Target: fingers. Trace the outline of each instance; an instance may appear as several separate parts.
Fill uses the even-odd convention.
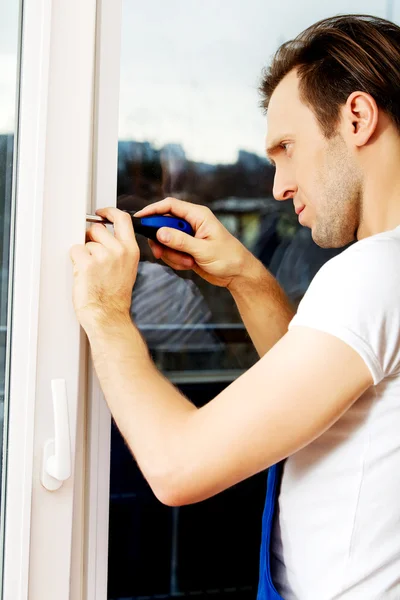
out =
[[[167,264],[176,270],[187,270],[192,268],[195,264],[194,258],[184,253],[177,252],[150,240],[149,241],[149,245],[152,251],[155,258],[163,260]]]
[[[156,259],[160,259],[162,255],[163,249],[161,245],[156,242],[155,242],[150,239],[148,239],[148,244],[150,247],[154,256]]]
[[[86,242],[97,242],[101,244],[107,248],[111,250],[116,250],[119,248],[120,244],[116,239],[111,232],[107,230],[105,226],[101,224],[93,224],[86,232]]]
[[[176,271],[184,271],[191,270],[187,267],[183,266],[179,264],[176,264],[165,259],[165,261],[163,258],[163,262],[172,269]]]
[[[185,260],[180,259],[178,260],[180,261],[176,262],[175,261],[170,259],[166,252],[162,257],[163,262],[168,266],[175,270],[175,271],[179,271],[190,270],[191,266],[194,264],[192,260],[192,265],[188,264],[186,264]]]
[[[162,227],[157,232],[157,240],[169,248],[178,252],[188,254],[196,259],[200,254],[204,252],[204,248],[205,240],[198,239],[173,228]]]
[[[86,248],[90,255],[93,255],[98,257],[99,258],[103,257],[105,259],[107,256],[107,250],[101,243],[95,242],[87,242],[86,244]]]
[[[135,213],[135,217],[143,217],[156,214],[164,215],[169,213],[175,216],[187,220],[196,232],[200,227],[209,212],[209,208],[170,197],[160,201],[149,205]]]
[[[108,208],[97,209],[95,214],[106,218],[114,224],[114,233],[115,239],[130,247],[134,247],[137,245],[133,228],[132,220],[129,214],[114,207],[106,207]]]
[[[84,264],[90,260],[90,254],[88,250],[85,245],[75,245],[71,247],[69,252],[70,258],[74,266],[79,263]]]

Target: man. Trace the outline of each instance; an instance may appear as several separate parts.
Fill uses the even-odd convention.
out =
[[[208,209],[169,198],[144,209],[138,215],[171,213],[188,220],[196,231],[194,239],[174,230],[161,229],[152,248],[155,256],[177,270],[191,268],[212,284],[227,287],[232,294],[260,357],[258,363],[204,407],[198,410],[154,368],[143,340],[128,314],[139,257],[130,217],[111,207],[96,212],[114,222],[114,237],[102,224],[91,227],[86,245],[71,248],[75,277],[73,296],[77,315],[88,336],[98,377],[113,415],[141,469],[160,501],[170,505],[193,503],[213,495],[270,466],[261,551],[259,599],[340,600],[400,598],[400,88],[400,28],[386,21],[362,16],[341,16],[319,22],[279,49],[263,79],[262,88],[268,123],[267,154],[276,163],[274,198],[292,201],[301,224],[311,229],[314,241],[321,247],[339,247],[357,241],[322,267],[314,278],[295,315],[278,283],[247,250],[224,229]],[[274,503],[283,469],[279,501]]]

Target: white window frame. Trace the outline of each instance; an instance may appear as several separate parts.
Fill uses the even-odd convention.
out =
[[[74,313],[71,294],[73,278],[69,250],[72,245],[84,242],[85,214],[91,204],[92,184],[93,96],[94,85],[96,0],[23,0],[23,18],[15,223],[15,244],[13,248],[12,330],[7,470],[3,598],[17,600],[83,600],[84,461],[85,408],[87,376],[87,342]],[[57,492],[48,492],[40,482],[44,443],[55,435],[50,381],[55,378],[66,379],[71,442],[72,474]]]

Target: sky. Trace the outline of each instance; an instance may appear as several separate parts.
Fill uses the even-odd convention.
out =
[[[13,132],[15,125],[15,113],[17,65],[18,34],[19,22],[19,4],[18,0],[1,0],[0,5],[0,134]]]
[[[266,130],[266,121],[258,105],[260,100],[257,90],[262,68],[267,64],[279,45],[286,40],[291,39],[307,26],[322,18],[343,12],[364,13],[391,18],[400,24],[400,0],[330,0],[323,3],[318,0],[147,0],[123,0],[120,76],[119,139],[149,141],[159,148],[168,142],[182,144],[189,159],[213,163],[228,163],[236,160],[238,150],[242,149],[262,155]],[[15,102],[17,61],[18,1],[2,0],[0,4],[0,134],[13,132],[15,125]]]
[[[168,142],[181,143],[190,159],[199,161],[224,163],[234,161],[240,148],[263,155],[267,121],[259,107],[260,98],[257,90],[261,71],[281,43],[296,36],[303,29],[322,18],[343,12],[364,13],[387,17],[390,4],[383,0],[276,0],[151,0],[123,0],[123,14],[119,129],[120,139],[149,140],[159,147]],[[400,17],[400,0],[392,0],[392,18]]]

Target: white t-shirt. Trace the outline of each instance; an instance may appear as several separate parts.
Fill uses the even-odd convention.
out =
[[[360,240],[324,265],[312,281],[289,327],[307,326],[332,334],[350,345],[363,358],[375,382],[330,429],[309,445],[286,460],[271,544],[271,566],[275,586],[285,600],[400,600],[400,227]]]

